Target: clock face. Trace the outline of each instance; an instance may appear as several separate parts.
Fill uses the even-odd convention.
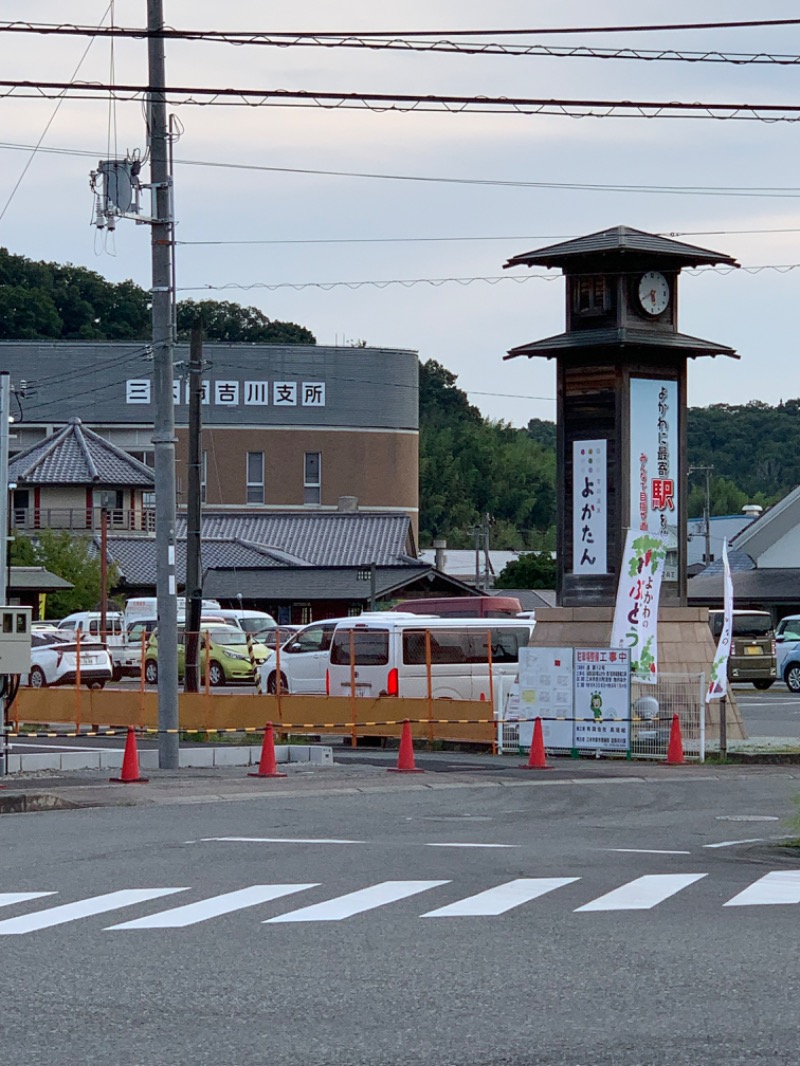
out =
[[[638,297],[643,310],[653,316],[661,314],[669,304],[670,294],[668,280],[658,271],[649,271],[641,277],[638,288]]]

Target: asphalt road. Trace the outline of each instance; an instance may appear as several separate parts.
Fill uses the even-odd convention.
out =
[[[502,1066],[698,1066],[797,1062],[797,931],[800,861],[777,849],[800,779],[787,770],[664,770],[652,780],[593,779],[578,783],[541,777],[535,787],[481,788],[481,783],[427,775],[422,792],[375,772],[368,790],[250,797],[245,801],[11,815],[0,818],[3,862],[0,932],[5,994],[0,1014],[4,1066],[256,1066]],[[23,900],[11,893],[55,893]]]

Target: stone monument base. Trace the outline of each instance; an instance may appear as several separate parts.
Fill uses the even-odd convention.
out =
[[[708,623],[708,609],[689,607],[661,607],[658,616],[658,674],[705,675],[708,682],[716,648]],[[536,608],[536,623],[531,643],[536,646],[551,647],[609,647],[614,611],[612,606]],[[746,735],[734,694],[729,689],[726,719],[728,740],[745,739]],[[705,704],[707,740],[716,740],[719,736],[720,700]],[[653,695],[657,697],[657,686],[653,686]]]

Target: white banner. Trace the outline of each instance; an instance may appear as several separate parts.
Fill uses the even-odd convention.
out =
[[[629,530],[626,539],[620,574],[611,639],[612,648],[629,648],[631,657],[631,670],[638,681],[655,684],[657,680],[657,621],[661,585],[667,551],[667,537],[658,533]]]
[[[731,645],[733,614],[733,588],[727,550],[727,539],[723,543],[724,593],[724,609],[723,624],[717,646],[716,654],[711,667],[711,678],[706,697],[706,702],[724,697],[727,692],[727,669]]]
[[[632,378],[630,382],[630,529],[666,533],[670,527],[676,528],[678,521],[678,382],[654,379]]]
[[[572,570],[574,574],[607,574],[607,442],[601,439],[573,441],[573,551]]]

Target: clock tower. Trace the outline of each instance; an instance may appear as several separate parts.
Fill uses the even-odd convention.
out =
[[[702,357],[738,357],[731,347],[678,332],[678,280],[682,268],[704,265],[739,266],[727,255],[625,226],[620,226],[512,257],[504,266],[561,268],[566,278],[566,330],[562,334],[514,347],[505,358],[555,358],[557,374],[557,602],[562,607],[614,606],[625,535],[629,528],[658,531],[668,537],[668,555],[661,600],[665,606],[686,606],[687,462],[686,458],[687,360]]]

